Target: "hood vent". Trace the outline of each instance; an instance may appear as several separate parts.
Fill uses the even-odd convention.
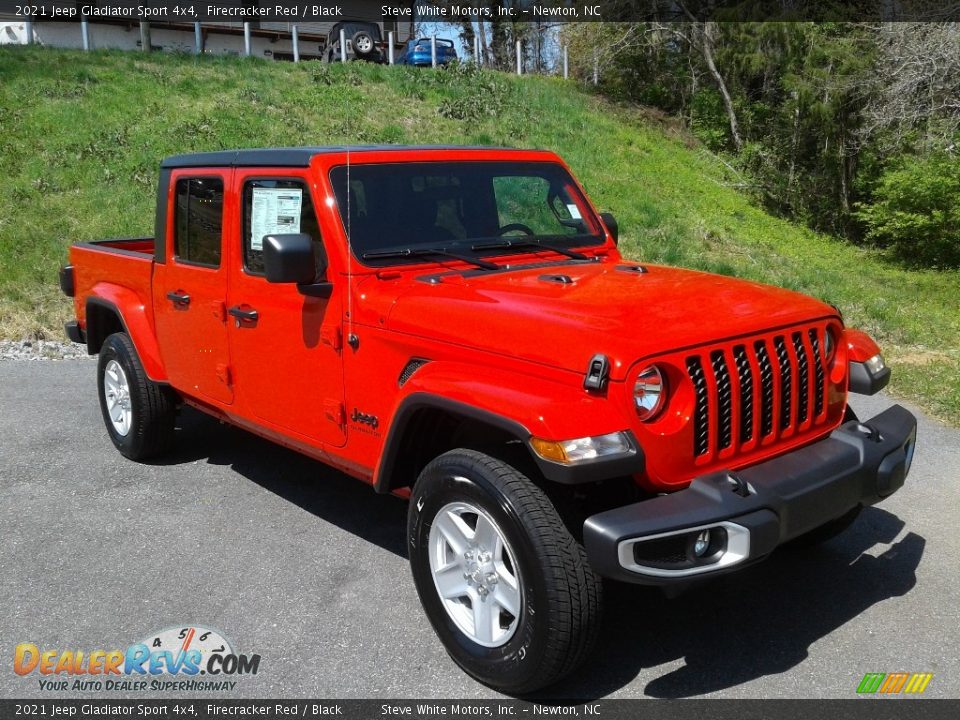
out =
[[[564,274],[548,274],[539,276],[539,280],[544,282],[562,284],[571,284],[575,281],[569,276]]]

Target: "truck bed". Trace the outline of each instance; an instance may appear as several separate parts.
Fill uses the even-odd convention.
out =
[[[153,237],[137,237],[135,238],[115,238],[75,243],[73,247],[109,252],[117,252],[123,254],[129,254],[153,256],[155,246]]]
[[[86,326],[87,299],[95,298],[108,303],[120,304],[119,300],[123,299],[123,305],[130,308],[129,301],[135,298],[138,305],[146,309],[151,318],[151,282],[154,257],[154,241],[152,237],[118,238],[76,243],[69,250],[70,264],[73,268],[75,312],[82,328]]]

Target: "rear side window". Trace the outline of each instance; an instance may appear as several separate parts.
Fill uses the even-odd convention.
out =
[[[264,274],[265,268],[263,258],[263,236],[274,234],[309,234],[316,245],[321,242],[320,230],[308,189],[302,181],[291,179],[258,179],[249,181],[244,185],[243,198],[243,248],[244,266],[251,274]],[[322,253],[317,253],[318,260]]]
[[[175,233],[174,244],[175,256],[178,261],[216,268],[220,267],[224,184],[221,178],[203,177],[177,179],[175,190]]]

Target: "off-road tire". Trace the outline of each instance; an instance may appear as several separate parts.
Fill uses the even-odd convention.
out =
[[[514,695],[525,695],[555,683],[583,663],[593,644],[601,616],[602,582],[590,566],[582,546],[569,533],[553,505],[541,489],[515,467],[475,450],[458,449],[445,453],[428,464],[419,477],[411,496],[408,515],[408,549],[415,585],[428,618],[452,659],[471,676],[489,686]],[[483,647],[459,629],[446,611],[433,580],[429,557],[430,528],[439,510],[450,503],[467,502],[489,514],[506,537],[518,564],[523,603],[516,630],[510,639],[500,647]]]
[[[111,440],[120,453],[130,459],[140,461],[162,454],[171,447],[174,437],[174,427],[176,411],[176,396],[168,386],[155,383],[147,377],[133,344],[127,333],[114,333],[106,338],[100,351],[98,365],[98,393],[103,420]],[[121,435],[114,426],[109,415],[104,389],[106,366],[114,359],[121,367],[128,383],[132,417],[129,430],[126,435]]]

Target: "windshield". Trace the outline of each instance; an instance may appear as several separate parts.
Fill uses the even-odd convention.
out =
[[[441,248],[472,252],[503,253],[505,248],[474,248],[477,244],[501,245],[497,241],[519,241],[506,252],[534,251],[533,241],[570,248],[603,243],[603,236],[599,224],[569,173],[560,164],[531,162],[431,162],[351,165],[347,190],[347,166],[338,166],[331,171],[331,179],[344,229],[348,229],[353,250],[358,257],[386,250]],[[394,264],[398,262],[424,262],[421,256],[368,258],[369,265]]]

